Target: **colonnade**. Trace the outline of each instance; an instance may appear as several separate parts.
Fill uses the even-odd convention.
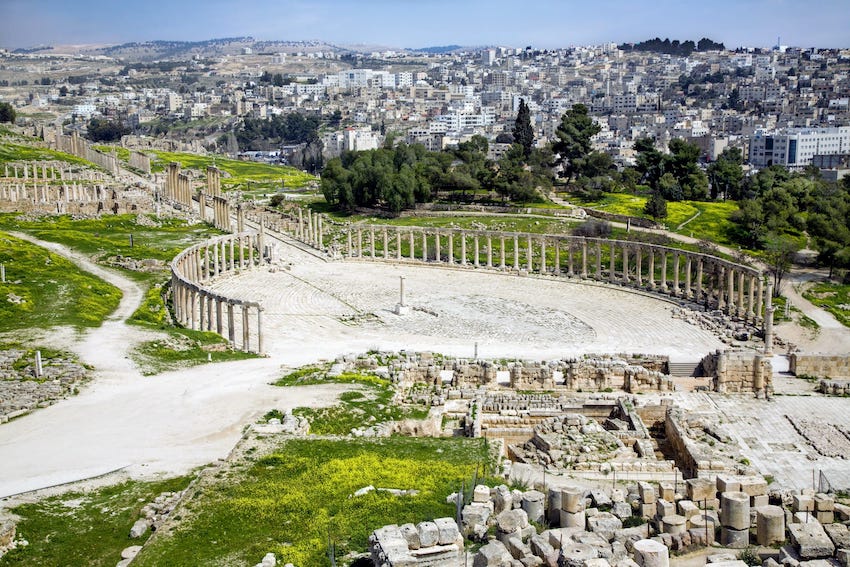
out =
[[[170,162],[166,173],[164,198],[188,207],[192,206],[193,186],[193,179],[191,173],[180,173],[180,164],[176,162]]]
[[[175,317],[184,326],[197,330],[213,331],[228,339],[232,346],[247,352],[263,353],[262,310],[260,303],[227,297],[211,290],[207,285],[215,278],[228,272],[249,270],[263,263],[262,253],[264,236],[262,230],[259,234],[241,233],[221,236],[193,246],[181,252],[171,263],[172,279],[172,298]],[[251,330],[256,323],[256,344],[251,343]],[[237,337],[237,329],[241,330],[241,337]]]
[[[708,308],[717,309],[730,316],[756,324],[764,322],[763,305],[765,300],[764,277],[759,270],[709,255],[646,243],[582,237],[489,231],[472,231],[445,229],[432,229],[374,225],[348,228],[345,234],[347,257],[374,260],[436,262],[448,265],[540,274],[593,280],[622,285],[701,303]]]
[[[0,183],[0,200],[16,202],[17,201],[30,201],[48,203],[67,202],[91,202],[100,201],[108,198],[107,189],[101,185],[80,185],[74,184],[50,185],[46,184],[29,186],[15,183]]]

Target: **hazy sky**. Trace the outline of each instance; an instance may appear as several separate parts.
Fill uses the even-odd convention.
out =
[[[780,35],[783,44],[806,47],[850,47],[850,0],[522,0],[233,0],[0,0],[0,47],[27,47],[43,44],[117,43],[150,40],[198,40],[249,35],[255,38],[291,40],[320,39],[338,43],[358,43],[403,47],[419,47],[448,44],[555,47],[606,42],[638,41],[654,37],[697,40],[705,36],[730,46],[773,46]]]

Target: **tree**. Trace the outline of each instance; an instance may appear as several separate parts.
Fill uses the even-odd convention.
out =
[[[95,142],[110,142],[120,140],[122,136],[127,134],[131,131],[121,123],[104,119],[92,118],[87,126],[87,135],[89,139]]]
[[[10,103],[4,102],[0,102],[0,123],[14,123],[16,118],[16,113],[14,107]]]
[[[765,238],[764,242],[765,256],[765,260],[768,267],[768,272],[773,276],[774,282],[774,288],[773,293],[776,298],[780,295],[780,288],[784,279],[791,267],[795,254],[800,248],[799,244],[793,239],[786,236],[771,232]]]
[[[640,181],[648,185],[653,189],[658,188],[658,183],[665,171],[665,160],[663,154],[656,149],[654,139],[646,137],[635,140],[633,147],[637,153],[635,169],[640,175]]]
[[[592,120],[585,105],[576,104],[562,116],[561,122],[556,131],[556,139],[552,145],[553,152],[557,155],[556,164],[562,165],[569,181],[578,173],[576,161],[584,158],[591,152],[591,138],[601,131],[601,127]]]
[[[530,155],[534,141],[534,135],[530,120],[530,110],[524,99],[520,99],[520,102],[514,128],[512,132],[514,141],[522,146],[526,158]]]
[[[725,148],[716,161],[708,166],[707,171],[710,182],[711,197],[716,199],[722,194],[724,201],[728,198],[738,199],[741,195],[743,176],[743,156],[740,148]]]
[[[661,193],[660,191],[654,191],[644,207],[644,212],[657,221],[667,217],[667,201]]]

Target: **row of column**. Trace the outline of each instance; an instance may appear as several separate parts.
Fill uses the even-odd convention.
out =
[[[37,202],[94,202],[106,198],[106,189],[102,186],[86,186],[74,184],[70,185],[64,184],[60,186],[53,185],[31,186],[16,184],[0,184],[0,200],[13,201],[33,200]]]
[[[309,245],[322,249],[324,246],[324,235],[323,216],[307,208],[306,215],[303,208],[298,208],[298,214],[297,223],[295,227],[295,238]]]
[[[213,166],[207,166],[206,191],[208,195],[213,197],[217,196],[221,196],[220,171],[217,167]]]
[[[641,243],[567,237],[559,237],[512,233],[479,233],[475,232],[412,230],[403,228],[373,226],[350,228],[346,234],[348,257],[397,260],[434,261],[453,265],[482,267],[576,277],[632,286],[704,303],[729,315],[754,322],[761,322],[764,292],[762,276],[758,271],[710,256]]]
[[[75,180],[84,181],[101,181],[105,180],[104,173],[90,169],[85,169],[77,172],[73,172],[69,169],[64,168],[52,163],[39,162],[25,163],[19,166],[17,163],[9,164],[5,164],[4,169],[4,178],[8,180],[15,180],[27,182],[31,179],[35,181],[39,180],[46,181],[71,181]],[[39,165],[41,170],[41,176],[38,175]],[[32,170],[32,174],[28,173]]]
[[[180,164],[176,162],[172,162],[168,164],[166,175],[164,192],[167,199],[184,205],[188,207],[192,205],[193,184],[193,180],[191,172],[185,173],[180,173]]]
[[[217,195],[212,197],[213,214],[213,223],[216,228],[220,230],[227,231],[231,231],[231,223],[230,218],[231,214],[230,209],[230,203],[228,199],[219,195]]]
[[[251,320],[256,316],[257,334],[256,352],[263,353],[262,316],[262,307],[257,303],[228,298],[214,292],[202,286],[225,272],[248,269],[262,263],[262,235],[240,233],[219,238],[197,245],[181,253],[172,264],[172,298],[175,316],[182,325],[197,330],[213,331],[227,338],[234,347],[240,347],[244,351],[250,351]],[[237,342],[237,328],[241,328],[241,341]],[[237,306],[240,312],[236,315]]]

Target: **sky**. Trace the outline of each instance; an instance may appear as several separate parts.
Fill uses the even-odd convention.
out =
[[[226,37],[251,36],[259,40],[322,40],[338,44],[361,44],[405,48],[444,45],[554,48],[610,42],[635,42],[656,37],[696,41],[704,36],[729,46],[771,47],[781,37],[781,44],[802,47],[850,47],[850,0],[398,0],[0,0],[0,46],[10,48],[50,45],[119,43],[152,40],[201,40]]]

